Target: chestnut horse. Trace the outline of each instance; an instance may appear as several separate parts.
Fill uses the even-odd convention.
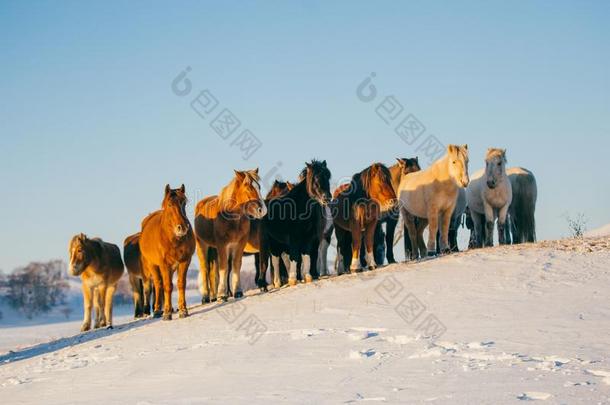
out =
[[[150,315],[152,284],[152,279],[149,275],[145,273],[142,265],[141,254],[139,243],[140,237],[140,232],[129,236],[124,240],[123,256],[124,262],[128,272],[130,284],[132,288],[134,305],[134,318],[141,318]]]
[[[200,264],[200,286],[203,303],[213,301],[217,299],[224,300],[228,299],[228,291],[227,280],[229,269],[231,269],[231,293],[236,299],[244,295],[240,289],[240,273],[243,253],[249,239],[251,219],[261,219],[266,213],[266,206],[263,201],[260,192],[258,169],[247,171],[235,171],[235,176],[231,182],[221,190],[219,195],[210,196],[198,202],[195,211],[195,232],[197,243],[197,252]],[[211,252],[210,248],[215,248],[216,260],[209,257]]]
[[[310,283],[313,279],[311,272],[312,266],[316,264],[317,252],[326,222],[325,213],[325,207],[330,199],[330,180],[331,174],[325,161],[312,160],[301,172],[299,183],[295,185],[293,189],[281,197],[271,200],[268,205],[269,213],[263,220],[263,244],[261,251],[270,253],[273,263],[274,273],[273,278],[275,287],[280,287],[279,262],[280,256],[288,249],[290,260],[288,284],[294,286],[297,282],[297,267],[300,259],[302,280]],[[259,276],[259,285],[263,284],[266,277],[266,262],[261,259],[261,270]]]
[[[166,184],[162,205],[162,209],[148,215],[143,221],[139,243],[143,273],[152,278],[154,285],[155,297],[153,317],[158,317],[162,314],[164,320],[172,320],[172,303],[171,296],[173,288],[172,280],[173,272],[178,271],[177,285],[178,289],[178,309],[180,318],[188,317],[188,311],[186,306],[185,293],[187,272],[195,249],[195,241],[190,223],[186,215],[185,208],[187,201],[184,185],[177,189],[172,189]],[[161,305],[163,301],[163,312],[161,312]]]
[[[351,244],[351,258],[350,271],[354,272],[361,268],[360,259],[360,253],[363,233],[365,243],[367,268],[372,271],[376,266],[373,251],[374,235],[376,226],[382,214],[394,208],[397,201],[392,184],[390,171],[386,166],[380,163],[375,163],[362,171],[354,175],[351,182],[347,187],[343,186],[331,203],[331,207],[334,223],[339,255],[345,258],[350,252]],[[346,270],[346,260],[342,260],[344,269],[338,270]]]
[[[107,243],[98,238],[90,239],[82,233],[72,238],[69,245],[70,262],[69,267],[70,274],[81,277],[84,306],[84,318],[81,331],[88,331],[91,326],[91,319],[92,303],[96,312],[95,328],[104,327],[112,328],[112,311],[113,297],[117,284],[123,273],[124,269],[119,248],[113,244]]]

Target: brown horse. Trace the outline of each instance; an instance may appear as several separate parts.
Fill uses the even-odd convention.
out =
[[[227,280],[229,268],[231,269],[231,291],[234,297],[239,299],[243,294],[240,289],[240,272],[243,253],[250,235],[250,227],[251,219],[261,219],[266,213],[266,206],[260,194],[258,169],[247,171],[235,171],[235,176],[231,182],[221,190],[221,194],[205,198],[198,203],[195,210],[195,233],[197,241],[197,249],[200,265],[200,285],[202,296],[202,302],[209,302],[217,299],[226,300],[228,296]],[[209,260],[210,247],[216,248],[217,260]]]
[[[81,277],[84,303],[84,318],[81,331],[88,331],[91,327],[91,319],[92,303],[96,312],[95,328],[104,327],[112,328],[112,319],[113,297],[117,284],[123,273],[124,269],[119,248],[113,244],[107,243],[98,238],[90,239],[82,233],[72,238],[69,245],[70,262],[69,270],[72,275]]]
[[[174,272],[178,271],[178,309],[180,318],[188,316],[185,295],[187,273],[195,247],[193,232],[185,211],[185,206],[187,202],[184,185],[177,189],[172,189],[166,184],[162,209],[147,216],[142,222],[142,227],[139,244],[143,269],[142,273],[153,279],[155,293],[155,299],[153,317],[160,317],[162,313],[164,320],[172,320],[172,305],[171,296],[173,288],[172,277]],[[163,303],[163,312],[161,312],[161,303]]]
[[[133,292],[134,310],[134,316],[136,319],[150,315],[150,310],[152,286],[152,277],[145,273],[142,265],[141,254],[139,243],[140,237],[140,232],[129,236],[124,241],[124,245],[123,254],[124,262],[128,272],[130,284]]]
[[[339,253],[343,258],[349,254],[349,247],[351,243],[351,260],[350,271],[354,272],[360,269],[360,252],[363,233],[364,235],[366,254],[366,264],[369,270],[375,269],[376,265],[373,254],[374,232],[381,215],[394,207],[397,201],[392,185],[390,172],[386,166],[380,163],[375,163],[363,171],[354,175],[351,182],[348,186],[342,186],[331,203],[331,210],[334,221]],[[344,269],[346,269],[346,263],[344,259]]]

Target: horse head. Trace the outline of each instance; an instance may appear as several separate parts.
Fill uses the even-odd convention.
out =
[[[365,193],[368,197],[378,203],[383,211],[390,209],[396,204],[397,200],[395,192],[392,184],[390,171],[386,166],[380,163],[374,163],[366,169],[359,173],[360,180]]]
[[[241,171],[235,170],[235,177],[233,183],[232,204],[238,207],[242,207],[246,215],[251,218],[259,219],[266,215],[267,209],[261,195],[260,186],[260,178],[258,172],[258,168],[253,170]]]
[[[468,147],[467,145],[457,146],[459,145],[450,145],[447,147],[448,165],[449,165],[448,169],[450,177],[459,185],[462,187],[467,187],[469,183],[468,164],[469,164]]]
[[[489,148],[485,158],[486,167],[485,172],[487,186],[491,189],[494,189],[506,179],[506,149]]]
[[[419,164],[418,157],[414,157],[416,158],[396,158],[397,162],[401,169],[401,174],[404,175],[422,170]]]
[[[69,265],[69,271],[72,276],[80,276],[94,258],[94,253],[88,242],[90,241],[85,234],[81,233],[72,238],[69,245],[70,260]]]
[[[327,167],[326,161],[318,161],[314,159],[311,163],[307,163],[301,174],[302,181],[306,181],[306,189],[309,196],[318,202],[323,206],[327,205],[331,201],[330,184],[330,179],[331,175],[330,171]]]
[[[179,189],[171,189],[168,183],[165,187],[165,192],[162,204],[164,219],[168,223],[172,233],[178,239],[183,238],[188,232],[190,228],[190,223],[186,215],[185,209],[187,201],[184,184],[183,183]]]
[[[284,195],[291,190],[295,186],[289,182],[284,182],[277,180],[275,180],[271,188],[266,197],[266,200],[269,200],[280,197]]]

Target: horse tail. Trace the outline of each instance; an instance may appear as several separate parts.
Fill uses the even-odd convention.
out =
[[[530,171],[527,176],[520,177],[519,179],[521,194],[513,211],[515,214],[512,219],[515,223],[519,243],[528,242],[532,243],[536,241],[535,209],[537,197],[537,187],[535,178]]]

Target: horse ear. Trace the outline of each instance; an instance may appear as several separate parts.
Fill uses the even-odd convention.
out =
[[[325,167],[327,167],[327,163],[326,160],[323,160],[322,162],[322,166]]]
[[[418,155],[417,157],[416,155],[415,160],[419,166],[419,164]]]
[[[259,170],[258,166],[257,168],[252,171],[257,175],[258,175],[259,171]]]
[[[169,184],[166,184],[165,189],[165,195],[169,194],[170,192],[171,191],[170,186]]]
[[[395,158],[397,161],[400,167],[403,168],[405,167],[406,163],[403,159],[399,158]]]
[[[185,185],[183,184],[181,184],[180,191],[183,193],[185,193]]]
[[[456,152],[456,146],[452,144],[451,144],[447,146],[448,153],[453,154]]]
[[[236,170],[234,170],[235,174],[237,179],[242,180],[246,177],[245,176],[244,172]]]
[[[468,146],[469,145],[465,144],[461,147],[463,147],[463,149],[468,150]]]

